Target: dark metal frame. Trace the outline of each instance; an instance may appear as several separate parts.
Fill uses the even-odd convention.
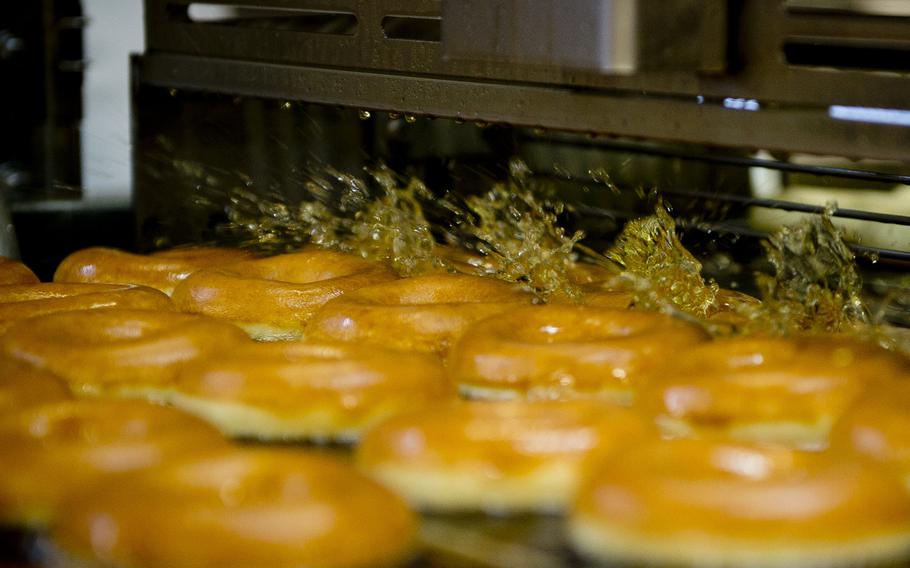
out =
[[[83,55],[83,29],[88,22],[82,12],[80,0],[35,0],[27,2],[5,2],[0,7],[0,115],[5,133],[0,143],[0,189],[7,196],[17,200],[35,200],[66,197],[79,197],[81,181],[81,146],[79,129],[82,117],[82,94],[83,71],[86,64]]]
[[[906,110],[910,107],[910,69],[874,69],[910,59],[910,19],[791,8],[786,2],[765,0],[638,0],[639,68],[631,73],[606,73],[578,67],[542,63],[504,62],[494,53],[486,58],[465,59],[454,46],[461,45],[474,0],[216,0],[217,5],[274,7],[302,17],[312,13],[354,15],[357,27],[342,33],[221,22],[199,23],[188,17],[189,0],[146,0],[147,52],[135,61],[136,80],[149,85],[333,104],[363,108],[704,145],[910,161],[910,126],[832,119],[830,105]],[[440,24],[440,41],[386,38],[382,20],[391,15]],[[503,13],[525,4],[550,9],[554,0],[503,0],[495,3]],[[474,35],[496,36],[507,24],[495,25],[487,18],[467,28]],[[538,22],[523,42],[535,41],[535,33],[554,33]],[[803,54],[799,65],[786,61],[793,49]],[[848,55],[843,68],[825,54]],[[558,18],[573,18],[567,8]],[[689,55],[668,56],[680,49]],[[685,22],[685,30],[672,22]]]

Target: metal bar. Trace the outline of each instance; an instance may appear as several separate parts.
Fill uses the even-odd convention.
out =
[[[451,79],[204,58],[182,55],[150,54],[140,59],[140,80],[152,85],[270,98],[285,99],[454,118],[670,141],[743,148],[752,151],[758,149],[910,161],[910,128],[881,124],[860,123],[830,119],[825,109],[771,107],[754,112],[677,98],[600,91],[594,92],[566,88]]]
[[[905,108],[910,97],[910,79],[904,74],[837,68],[837,62],[822,66],[789,66],[782,56],[781,47],[786,41],[789,16],[778,1],[744,0],[727,6],[740,5],[732,29],[743,64],[734,64],[735,72],[723,73],[714,68],[720,61],[704,61],[706,73],[644,66],[641,72],[625,75],[553,65],[537,65],[495,61],[466,61],[444,58],[444,43],[404,41],[384,38],[380,29],[381,17],[399,12],[409,3],[405,0],[218,0],[228,4],[307,7],[311,5],[345,8],[356,14],[361,24],[356,38],[344,44],[281,29],[259,29],[198,25],[168,16],[173,5],[187,5],[190,0],[146,0],[147,51],[252,61],[371,70],[386,73],[429,74],[445,77],[621,91],[631,94],[644,92],[678,96],[731,97],[755,99],[761,102],[814,105],[850,105],[883,108]],[[684,37],[686,43],[709,49],[712,38],[695,30],[685,30],[687,34],[665,34],[667,42]],[[425,16],[438,16],[438,3],[420,2],[413,11]],[[691,0],[661,0],[658,5],[677,6]],[[910,33],[899,28],[890,35],[910,40]],[[811,18],[804,31],[813,38]],[[665,26],[652,28],[666,32]]]
[[[714,153],[710,154],[687,147],[677,147],[657,146],[652,144],[610,140],[582,140],[571,138],[560,138],[554,141],[559,144],[577,146],[588,148],[598,147],[641,154],[669,157],[720,164],[771,169],[779,171],[858,180],[906,185],[910,185],[910,174],[894,174],[869,170],[801,164],[743,156],[733,156]],[[527,135],[522,138],[532,141],[538,141],[539,137]]]
[[[714,194],[705,192],[693,191],[663,190],[661,194],[723,201],[764,208],[806,213],[821,214],[826,211],[826,207],[773,199],[757,198],[747,196]],[[861,210],[836,208],[831,211],[833,217],[843,218],[905,226],[910,226],[910,216],[871,212]]]

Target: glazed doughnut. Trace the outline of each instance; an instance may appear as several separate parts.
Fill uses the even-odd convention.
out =
[[[326,304],[311,320],[306,330],[307,337],[316,340],[335,340],[373,344],[391,348],[444,354],[450,346],[472,323],[523,304],[530,304],[533,297],[513,284],[491,278],[458,274],[434,273],[367,286],[346,294]]]
[[[171,311],[175,308],[168,297],[157,290],[140,286],[97,284],[40,283],[32,285],[16,285],[0,286],[0,332],[4,331],[17,321],[26,318],[64,311],[118,307],[123,308]]]
[[[464,395],[474,398],[534,398],[603,397],[625,404],[631,403],[634,388],[640,377],[661,361],[674,357],[708,338],[698,327],[658,313],[552,304],[545,306],[523,307],[485,320],[471,327],[453,349],[449,359],[450,373]]]
[[[677,436],[697,436],[713,432],[741,440],[772,442],[806,448],[824,446],[831,426],[858,394],[874,381],[890,378],[907,371],[907,359],[871,344],[836,337],[804,337],[800,338],[748,338],[724,339],[692,348],[675,356],[666,369],[660,370],[642,384],[637,405],[646,414],[653,416],[666,434]]]
[[[6,357],[0,357],[0,417],[33,406],[70,399],[71,395],[65,384],[55,376],[25,363]]]
[[[182,456],[187,457],[228,446],[217,430],[182,412],[137,401],[78,400],[42,405],[0,417],[0,453],[3,457],[3,474],[0,478],[0,524],[33,527],[44,526],[56,516],[61,501],[74,491],[108,479],[115,474],[156,466]]]
[[[843,415],[833,428],[830,437],[830,448],[838,451],[847,450],[856,452],[876,460],[895,465],[910,481],[910,415],[907,410],[910,406],[910,373],[885,386],[876,385],[868,389]]]
[[[633,303],[633,294],[629,292],[604,288],[583,289],[581,304],[588,307],[597,308],[615,309],[620,310],[632,307]]]
[[[894,470],[871,462],[829,453],[811,453],[702,440],[655,440],[616,455],[595,468],[579,493],[570,520],[570,535],[575,546],[584,556],[603,561],[634,565],[782,567],[861,566],[905,559],[910,553],[910,497]]]
[[[437,511],[482,511],[501,512],[538,511],[557,512],[565,509],[577,487],[582,463],[593,455],[602,456],[638,439],[647,431],[646,424],[629,410],[590,401],[536,401],[460,402],[394,417],[368,432],[357,450],[356,461],[361,468],[423,509]]]
[[[455,396],[439,360],[428,355],[341,344],[312,344],[292,342],[254,344],[233,350],[215,359],[204,360],[183,368],[166,398],[176,406],[208,420],[230,436],[268,440],[289,439],[352,441],[358,439],[362,431],[383,418]]]
[[[190,247],[167,250],[145,255],[131,253],[116,249],[103,247],[93,247],[74,252],[63,260],[54,274],[54,282],[111,283],[142,285],[155,288],[171,296],[176,285],[194,272],[203,269],[216,267],[254,258],[253,254],[243,250],[214,247]]]
[[[242,262],[218,269],[204,270],[193,274],[177,287],[174,293],[174,301],[182,311],[200,313],[235,323],[248,332],[253,338],[270,340],[300,338],[306,321],[326,302],[349,291],[371,284],[393,279],[393,275],[382,265],[356,256],[317,248],[310,248],[301,252]]]
[[[225,352],[250,341],[242,331],[231,325],[197,315],[145,310],[126,310],[113,308],[55,313],[19,321],[0,340],[0,348],[5,354],[47,370],[62,378],[75,393],[88,394],[140,392],[170,383],[181,366],[191,361]]]
[[[108,487],[98,487],[66,502],[66,515],[56,525],[51,535],[55,547],[65,558],[93,562],[100,565],[136,568],[183,568],[238,567],[298,568],[303,567],[336,568],[390,567],[404,564],[414,552],[418,528],[413,514],[399,498],[351,468],[327,456],[280,450],[238,450],[205,459],[184,462],[135,476]]]
[[[0,285],[29,284],[35,284],[39,282],[38,277],[24,264],[19,261],[5,257],[0,256]]]

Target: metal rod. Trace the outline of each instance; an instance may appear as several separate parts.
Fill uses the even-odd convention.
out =
[[[692,197],[737,203],[748,206],[752,206],[796,212],[819,214],[826,212],[826,207],[773,199],[757,198],[738,195],[725,195],[694,191],[665,190],[660,192],[664,195],[676,195],[684,197]],[[832,217],[844,218],[906,226],[910,226],[910,216],[873,212],[853,209],[835,208],[831,210]]]
[[[709,154],[680,147],[660,146],[612,140],[585,140],[565,137],[554,141],[559,144],[588,148],[600,147],[623,151],[711,163],[749,167],[756,167],[788,172],[877,182],[910,185],[910,174],[893,174],[868,170],[800,164],[742,156]],[[522,138],[538,141],[543,138],[528,134]]]
[[[857,254],[859,259],[866,259],[872,257],[882,260],[893,260],[910,262],[910,251],[906,251],[862,245],[851,243],[846,243],[853,252]],[[745,227],[735,227],[720,225],[711,225],[710,230],[714,232],[733,236],[760,239],[767,239],[771,234],[770,232],[757,230]],[[628,212],[605,209],[586,205],[578,205],[574,207],[579,213],[616,220],[629,218],[634,216]],[[707,228],[699,224],[690,224],[683,220],[677,220],[677,225],[686,229],[707,232]]]

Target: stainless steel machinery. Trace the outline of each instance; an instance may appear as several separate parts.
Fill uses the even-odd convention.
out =
[[[678,202],[718,198],[738,212],[755,207],[817,211],[823,206],[751,191],[755,168],[776,172],[789,185],[845,186],[870,195],[910,183],[910,5],[883,0],[254,0],[145,0],[147,50],[134,58],[135,188],[143,246],[149,247],[208,237],[219,211],[176,212],[197,187],[245,183],[294,197],[312,177],[312,164],[328,164],[339,171],[355,171],[376,158],[412,169],[443,186],[475,184],[477,171],[500,176],[506,157],[522,156],[537,174],[558,180],[591,181],[590,171],[608,170],[620,187],[657,186]],[[910,210],[841,206],[837,216],[903,227],[910,225]],[[903,232],[873,248],[880,258],[908,261],[910,245]],[[753,225],[727,222],[740,233],[757,234]],[[209,167],[190,176],[189,163]],[[593,199],[601,210],[617,206]]]
[[[582,212],[580,222],[590,233],[609,237],[628,216],[645,212],[626,192],[601,191],[604,171],[619,188],[658,187],[681,213],[696,212],[701,219],[686,229],[693,247],[709,252],[730,244],[746,258],[758,251],[754,241],[773,227],[758,210],[818,212],[830,201],[840,204],[834,214],[858,233],[854,246],[869,269],[904,274],[910,253],[910,4],[884,0],[273,0],[145,0],[147,50],[133,59],[135,189],[141,244],[148,248],[213,237],[223,213],[215,202],[197,197],[240,185],[293,200],[307,194],[308,183],[332,188],[326,170],[355,173],[378,160],[423,177],[432,188],[476,191],[489,178],[503,177],[508,157],[522,157],[539,178],[549,179]]]

